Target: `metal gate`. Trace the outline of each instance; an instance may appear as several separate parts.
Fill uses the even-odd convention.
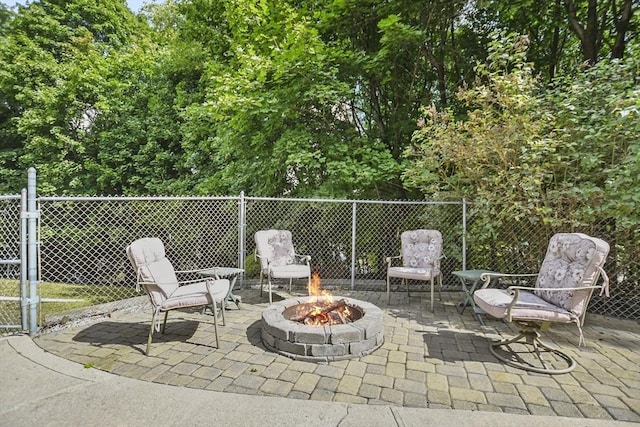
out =
[[[0,276],[0,332],[15,331],[27,331],[31,334],[35,334],[38,330],[37,308],[40,301],[38,293],[38,283],[37,224],[39,213],[36,207],[36,171],[31,167],[28,171],[27,189],[23,189],[20,196],[4,196],[0,198],[0,267],[2,272]]]
[[[0,201],[0,327],[2,331],[13,330],[27,330],[26,317],[21,310],[21,297],[24,293],[22,289],[22,253],[21,237],[23,236],[22,227],[23,220],[20,218],[21,206],[24,202],[20,196],[1,196]]]

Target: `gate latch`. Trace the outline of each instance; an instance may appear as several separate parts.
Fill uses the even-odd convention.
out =
[[[37,211],[31,211],[33,212],[25,211],[21,212],[21,218],[24,219],[39,219],[40,217],[40,212],[39,210]]]

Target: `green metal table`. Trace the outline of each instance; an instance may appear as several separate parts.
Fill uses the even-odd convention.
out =
[[[238,276],[244,272],[244,270],[239,268],[229,267],[214,267],[214,268],[203,270],[198,273],[201,275],[207,277],[213,277],[217,279],[225,278],[226,277],[230,277],[231,282],[227,296],[225,298],[225,303],[231,302],[235,303],[236,307],[240,310],[241,297],[233,294],[232,292],[237,280]],[[228,307],[225,305],[225,309]]]
[[[480,315],[485,313],[481,308],[476,305],[473,299],[473,294],[482,280],[481,276],[485,273],[496,273],[489,270],[463,270],[461,271],[453,271],[452,274],[458,277],[461,283],[462,289],[465,299],[459,306],[459,313],[462,315],[466,307],[472,307],[474,315],[481,324],[485,325]]]

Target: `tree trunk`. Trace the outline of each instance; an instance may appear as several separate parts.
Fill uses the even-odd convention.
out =
[[[558,23],[560,22],[561,6],[561,0],[556,0],[556,2],[553,13],[554,18],[553,22],[554,22],[553,36],[550,48],[549,65],[549,80],[552,81],[555,77],[558,61],[559,55],[560,33],[560,27]]]
[[[611,52],[611,58],[623,58],[626,43],[625,42],[626,33],[629,29],[631,18],[633,13],[632,0],[624,0],[622,6],[619,17],[617,10],[613,10],[613,17],[616,30],[616,37],[614,45]]]
[[[586,26],[581,23],[577,15],[575,0],[565,0],[564,2],[568,17],[570,27],[575,32],[581,43],[582,52],[585,63],[593,65],[597,62],[598,56],[598,33],[597,0],[588,0],[588,4]]]

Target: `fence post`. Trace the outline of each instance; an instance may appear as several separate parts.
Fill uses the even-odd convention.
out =
[[[355,276],[356,254],[356,245],[357,223],[357,203],[355,200],[352,205],[352,231],[351,254],[352,254],[351,259],[351,289],[354,290],[355,288]]]
[[[246,231],[246,203],[245,198],[244,191],[241,191],[239,199],[238,226],[238,268],[245,269],[245,260],[246,254],[245,255],[246,246],[245,237]],[[240,278],[241,282],[240,285],[242,289],[243,284],[244,274],[242,274]]]
[[[28,329],[28,325],[27,321],[28,317],[27,308],[28,304],[27,289],[27,220],[26,216],[27,208],[27,191],[24,187],[21,192],[21,205],[20,228],[20,276],[21,318],[22,330],[25,331]]]
[[[28,237],[27,254],[28,259],[27,263],[29,286],[29,296],[27,302],[29,306],[29,335],[35,335],[38,330],[37,311],[39,303],[38,286],[38,260],[37,226],[38,212],[36,206],[36,169],[32,167],[28,169],[27,194],[27,210],[26,214],[27,222],[27,239]]]
[[[467,232],[466,227],[466,223],[467,205],[466,198],[463,198],[462,201],[462,270],[466,270],[466,234]]]

